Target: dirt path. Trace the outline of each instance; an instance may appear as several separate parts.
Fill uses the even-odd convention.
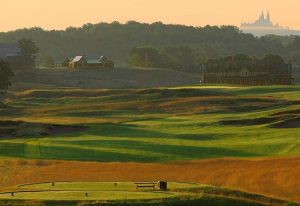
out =
[[[292,158],[280,158],[258,159],[253,160],[249,159],[216,159],[164,164],[123,163],[103,163],[89,162],[59,161],[21,160],[0,160],[0,172],[1,176],[0,181],[1,186],[7,186],[26,183],[49,181],[153,181],[162,180],[195,182],[220,186],[282,198],[300,202],[300,157]]]

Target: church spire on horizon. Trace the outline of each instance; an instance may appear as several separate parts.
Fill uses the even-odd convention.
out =
[[[258,19],[255,22],[251,23],[243,23],[242,22],[241,27],[268,27],[277,28],[280,26],[278,25],[274,25],[271,19],[270,11],[267,10],[267,11],[262,10],[261,14],[260,14]]]
[[[266,17],[269,22],[271,21],[270,12],[268,10],[267,16],[268,17]]]
[[[261,21],[262,20],[266,19],[265,18],[264,12],[263,9],[260,17]]]

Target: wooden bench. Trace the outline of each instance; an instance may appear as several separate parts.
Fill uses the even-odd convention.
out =
[[[134,183],[136,185],[136,189],[143,188],[151,188],[155,189],[155,187],[157,183],[155,182],[138,182]]]

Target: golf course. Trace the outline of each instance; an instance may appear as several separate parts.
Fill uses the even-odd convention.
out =
[[[288,205],[289,203],[278,199],[270,198],[260,195],[256,195],[243,192],[219,188],[206,185],[173,182],[169,184],[169,188],[167,191],[156,189],[136,189],[134,182],[120,182],[116,183],[110,182],[47,182],[31,184],[21,185],[9,189],[12,191],[0,193],[0,204],[36,205],[118,205],[178,205],[197,205],[201,204],[206,205],[247,205],[252,206],[275,205]]]
[[[231,202],[226,205],[288,205],[288,202],[300,202],[299,174],[300,170],[300,86],[268,86],[246,87],[226,85],[193,85],[182,87],[163,87],[148,89],[90,89],[56,88],[10,92],[0,108],[0,168],[1,172],[0,183],[1,188],[0,202],[11,198],[11,192],[15,192],[15,199],[22,201],[37,200],[37,204],[53,200],[82,202],[87,201],[104,201],[108,204],[112,201],[132,200],[135,205],[142,199],[151,204],[156,199],[170,201],[177,198],[187,201],[195,201],[195,205],[213,197],[218,197],[210,205],[218,205],[219,198],[229,198]],[[147,191],[136,191],[133,182],[166,180],[171,181],[170,192]],[[251,193],[261,194],[277,200],[267,202],[251,198],[246,198],[226,193],[224,187],[234,189],[244,195]],[[60,183],[52,188],[47,184],[21,186],[19,185],[52,181],[62,182],[68,181],[76,183]],[[206,193],[207,185],[218,185],[217,192]],[[116,189],[111,187],[114,182],[124,182]],[[91,196],[84,197],[85,191],[91,191]],[[186,184],[174,183],[184,181],[198,184]]]

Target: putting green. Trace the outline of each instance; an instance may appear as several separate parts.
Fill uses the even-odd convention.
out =
[[[14,199],[37,200],[102,200],[106,201],[113,200],[138,200],[157,199],[178,197],[185,196],[190,196],[188,189],[200,188],[204,186],[202,185],[185,183],[168,183],[169,191],[162,191],[156,188],[155,190],[151,189],[153,188],[137,189],[135,183],[124,182],[120,183],[104,182],[56,182],[53,187],[52,183],[44,183],[25,185],[21,185],[16,187],[12,190],[5,193],[0,194],[0,199]]]
[[[224,205],[237,206],[263,206],[288,205],[287,201],[280,200],[259,195],[247,193],[235,190],[231,190],[205,185],[189,183],[168,182],[168,190],[164,191],[157,188],[147,188],[137,189],[135,183],[131,182],[55,182],[54,184],[50,182],[48,183],[41,183],[22,185],[8,188],[4,192],[0,193],[0,205],[17,205],[30,206],[35,205],[39,206],[50,205],[66,205],[70,206],[81,205],[127,205],[134,206],[139,205],[172,206],[176,205],[180,206],[193,205],[220,206]]]

